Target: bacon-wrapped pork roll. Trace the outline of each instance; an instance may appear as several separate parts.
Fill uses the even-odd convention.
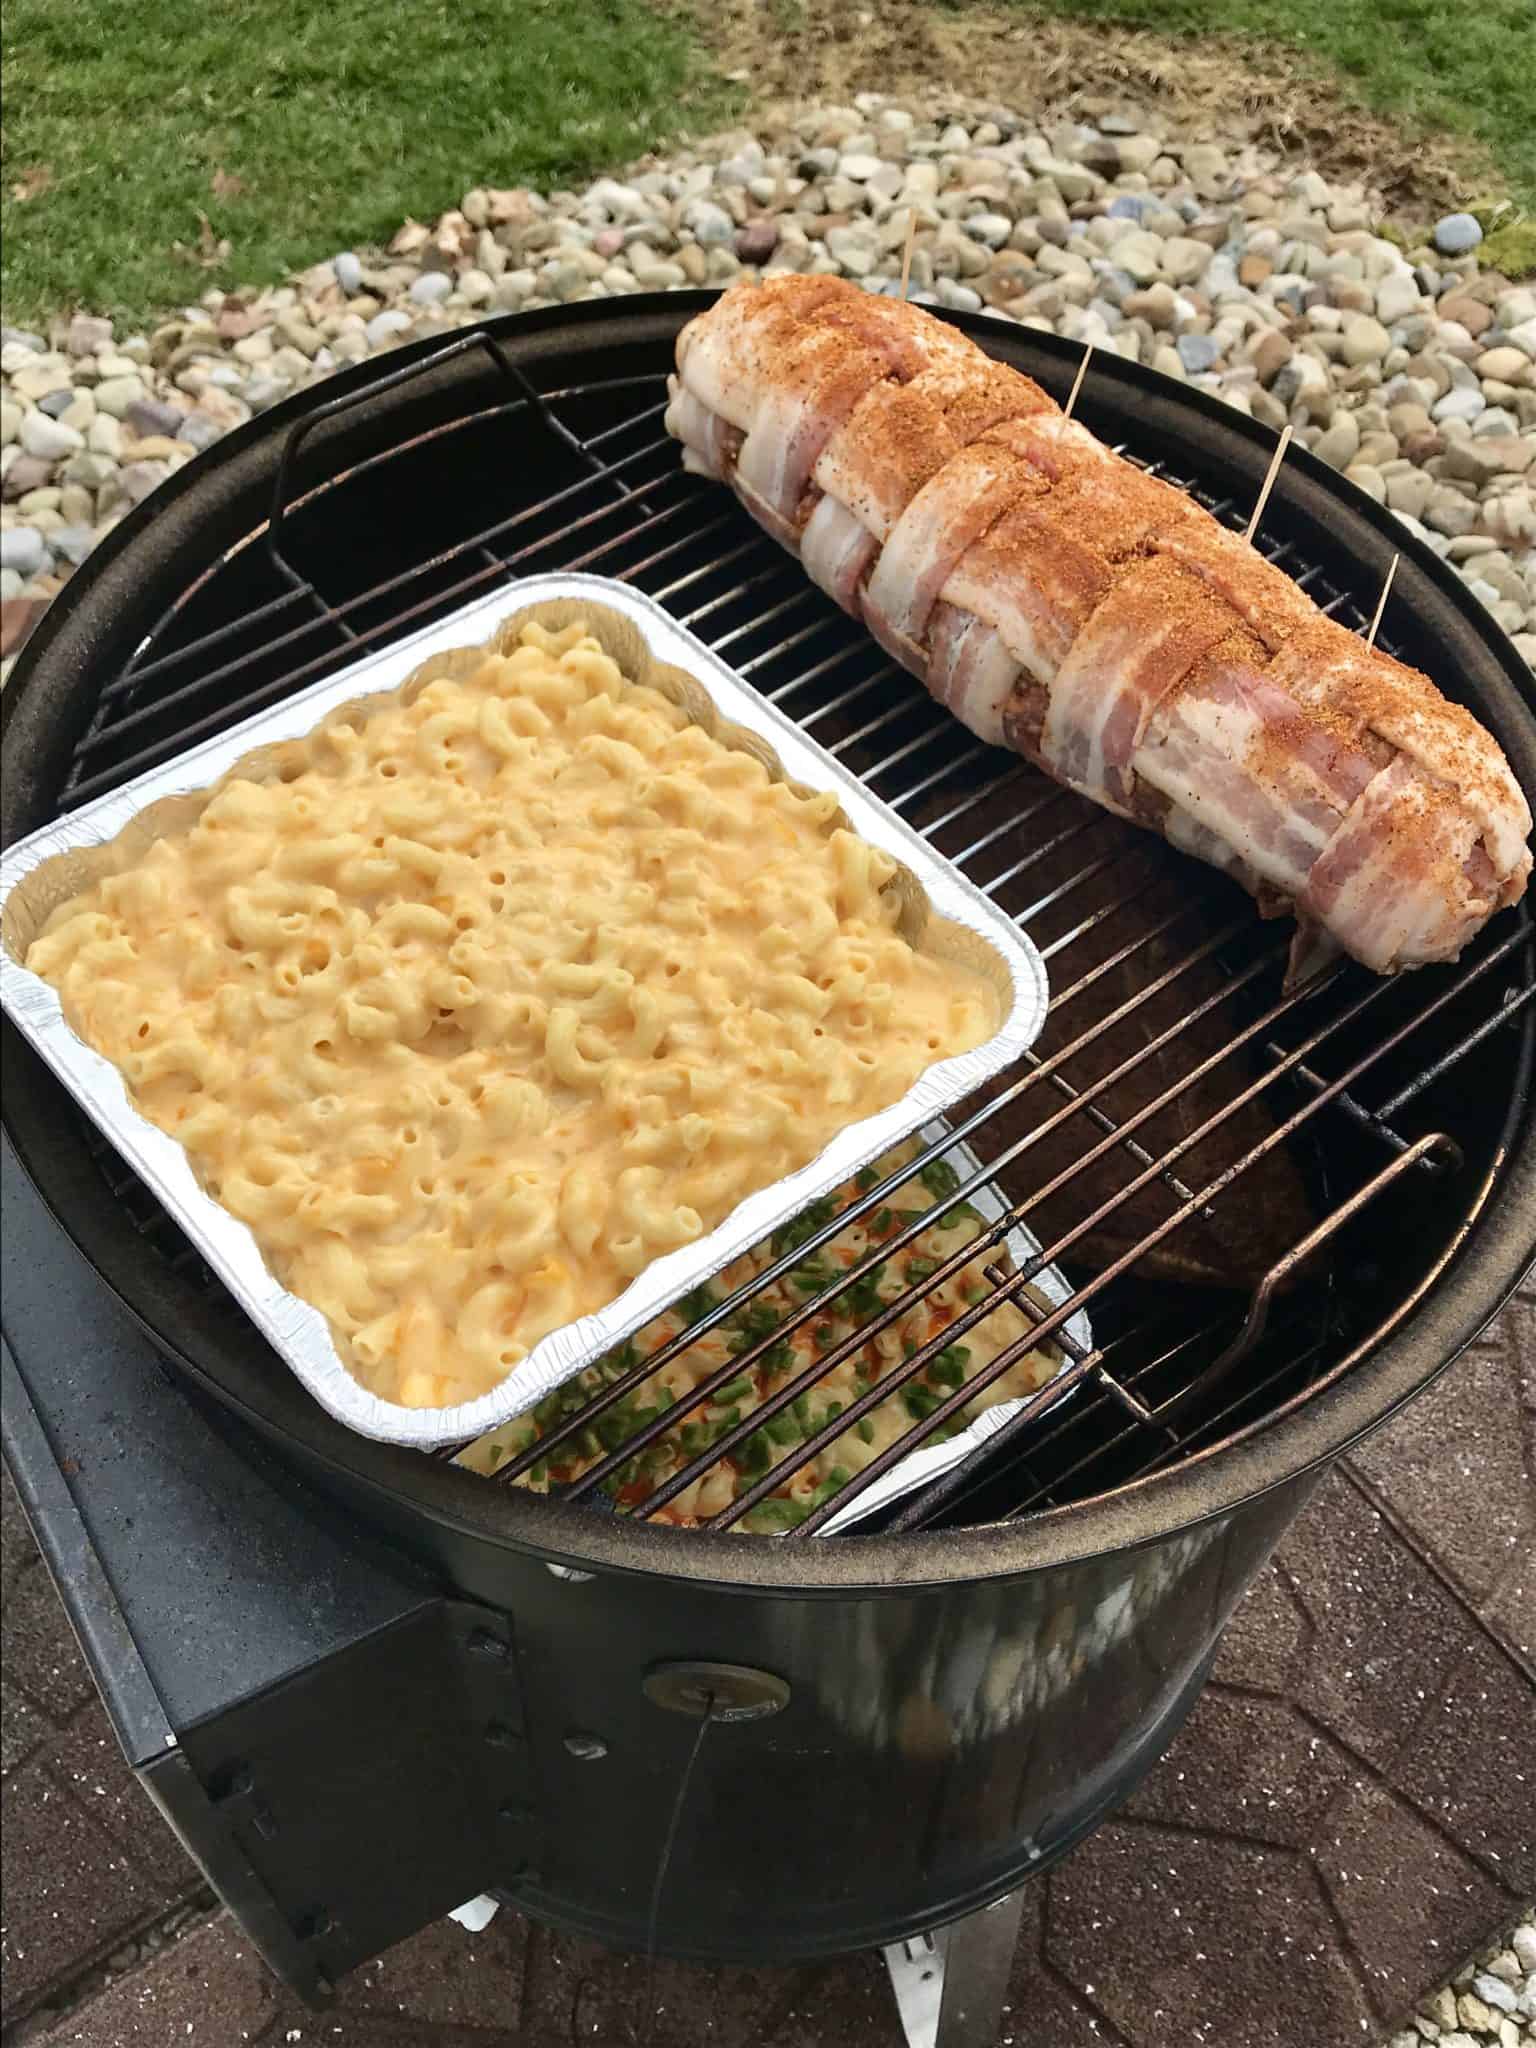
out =
[[[1186,495],[1110,452],[1033,383],[922,310],[826,276],[735,285],[680,333],[667,423],[689,468],[725,482],[819,584],[980,738],[1016,750],[1061,782],[1238,877],[1269,913],[1290,909],[1309,943],[1322,936],[1380,973],[1454,957],[1494,912],[1520,899],[1530,870],[1531,811],[1495,739],[1428,680],[1329,621],[1294,583]]]

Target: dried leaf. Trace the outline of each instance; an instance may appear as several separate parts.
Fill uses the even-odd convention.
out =
[[[211,182],[211,189],[214,197],[219,200],[232,200],[242,195],[246,189],[244,180],[236,174],[229,173],[220,165],[214,171]]]
[[[179,241],[172,243],[173,253],[179,258],[206,270],[219,268],[228,262],[232,247],[230,239],[217,237],[206,214],[199,210],[197,216],[199,224],[198,244],[195,249]]]
[[[11,187],[12,198],[19,203],[27,202],[41,195],[53,185],[53,174],[49,164],[33,164],[22,169],[19,179]]]

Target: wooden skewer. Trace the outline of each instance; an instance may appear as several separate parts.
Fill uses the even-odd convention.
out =
[[[904,302],[908,295],[910,272],[917,222],[916,210],[914,206],[909,212],[909,225],[904,245],[900,277],[900,295]]]
[[[1094,344],[1090,342],[1084,345],[1084,351],[1070,392],[1063,411],[1062,418],[1070,420],[1094,350]]]
[[[1292,437],[1293,429],[1288,423],[1282,432],[1264,480],[1253,511],[1243,537],[1245,541],[1251,542],[1257,530],[1280,467]]]
[[[1400,555],[1394,554],[1385,579],[1366,638],[1366,648],[1373,648],[1399,563]]]

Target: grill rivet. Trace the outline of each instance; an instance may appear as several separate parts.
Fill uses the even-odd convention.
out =
[[[487,1744],[494,1747],[512,1747],[519,1740],[516,1732],[504,1723],[493,1722],[486,1725],[484,1732],[484,1739]]]
[[[600,1760],[608,1754],[608,1744],[596,1735],[573,1731],[564,1738],[564,1747],[575,1758],[585,1761]]]
[[[470,1655],[489,1660],[504,1660],[510,1655],[510,1644],[488,1630],[476,1628],[466,1637],[466,1647]]]

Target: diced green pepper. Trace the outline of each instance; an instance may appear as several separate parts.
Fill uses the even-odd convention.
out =
[[[872,1165],[859,1170],[855,1177],[855,1186],[859,1192],[866,1192],[875,1185],[880,1177],[878,1170]]]
[[[906,1277],[912,1282],[921,1282],[930,1279],[937,1270],[940,1262],[935,1259],[924,1257],[912,1257],[906,1263]]]
[[[914,1420],[925,1420],[939,1404],[941,1397],[929,1388],[920,1385],[912,1385],[903,1390],[904,1405]]]
[[[796,1501],[770,1499],[760,1503],[742,1518],[742,1527],[750,1533],[767,1534],[783,1533],[803,1522],[809,1511],[805,1505]]]
[[[791,1407],[787,1408],[770,1417],[762,1427],[774,1443],[787,1447],[797,1444],[803,1440],[802,1428]]]
[[[882,1261],[860,1277],[833,1302],[834,1311],[854,1321],[875,1313],[881,1305],[880,1284],[887,1267]]]
[[[836,1277],[836,1273],[819,1258],[812,1258],[803,1261],[791,1271],[788,1277],[792,1285],[801,1292],[808,1294],[819,1291],[833,1283]]]
[[[863,1443],[867,1445],[873,1444],[875,1436],[875,1429],[872,1417],[866,1416],[861,1418],[856,1427],[857,1433]]]
[[[734,1451],[732,1456],[739,1470],[746,1476],[757,1477],[768,1468],[772,1460],[772,1440],[764,1429],[759,1429]]]
[[[677,1311],[686,1326],[691,1327],[698,1322],[717,1305],[717,1298],[708,1283],[704,1283],[680,1300],[677,1305]]]
[[[963,1224],[970,1224],[979,1228],[984,1220],[978,1211],[969,1203],[961,1203],[948,1211],[942,1218],[939,1226],[942,1230],[949,1231],[959,1228]]]
[[[928,1376],[932,1381],[951,1388],[959,1386],[963,1382],[970,1357],[969,1349],[963,1345],[954,1345],[940,1352],[929,1364]]]
[[[933,1159],[920,1169],[918,1177],[925,1188],[939,1198],[952,1194],[959,1185],[959,1173],[944,1159]]]
[[[761,1301],[748,1304],[728,1327],[727,1345],[732,1352],[741,1352],[770,1336],[778,1326],[780,1318],[775,1310]]]
[[[847,1468],[839,1465],[832,1468],[826,1479],[819,1484],[812,1497],[812,1505],[818,1507],[828,1500],[850,1482],[851,1475]]]
[[[836,1199],[830,1197],[812,1204],[773,1234],[771,1244],[775,1255],[782,1256],[805,1242],[837,1214]]]
[[[716,1391],[712,1398],[713,1404],[717,1406],[744,1401],[752,1398],[755,1391],[751,1378],[744,1375]]]

